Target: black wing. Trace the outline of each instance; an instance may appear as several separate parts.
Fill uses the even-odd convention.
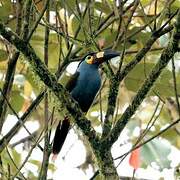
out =
[[[62,120],[62,124],[61,121],[60,121],[56,129],[54,139],[53,146],[52,150],[53,154],[58,154],[62,148],[63,145],[67,135],[69,131],[70,126],[70,122],[68,118],[69,117],[65,117],[63,121]]]
[[[61,121],[60,121],[56,129],[54,139],[53,146],[52,150],[54,155],[58,154],[62,148],[63,145],[69,130],[70,126],[70,122],[68,118],[69,117],[65,117],[63,121],[62,120],[62,124]],[[72,76],[68,82],[65,87],[70,93],[76,85],[77,81],[78,78],[80,73],[77,70],[76,73],[73,75]]]
[[[76,71],[76,73],[72,75],[72,76],[68,82],[67,83],[65,87],[70,93],[76,85],[78,77],[79,77],[80,72]]]

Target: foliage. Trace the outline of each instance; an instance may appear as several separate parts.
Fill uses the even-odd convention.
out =
[[[63,0],[53,0],[49,2],[49,7],[41,20],[37,21],[46,3],[45,1],[31,0],[22,1],[0,0],[0,21],[19,35],[21,38],[28,37],[27,34],[23,35],[25,29],[28,11],[26,11],[29,7],[30,11],[28,27],[30,33],[34,25],[37,22],[37,26],[29,41],[35,52],[43,61],[47,59],[46,54],[48,54],[48,61],[47,66],[50,72],[61,75],[59,82],[64,84],[68,81],[70,74],[66,68],[71,62],[79,61],[82,56],[88,52],[111,48],[121,52],[121,57],[117,59],[111,60],[110,64],[106,65],[101,68],[102,77],[103,81],[102,88],[87,115],[92,121],[93,127],[103,127],[102,120],[106,114],[109,106],[108,101],[111,81],[114,74],[128,65],[136,56],[143,47],[147,47],[147,44],[154,34],[158,29],[162,30],[172,25],[175,21],[175,17],[180,6],[180,0],[174,0],[169,1],[163,0],[141,0],[137,6],[135,5],[137,1],[116,1],[108,0],[104,1],[78,0],[71,0],[67,1]],[[179,54],[177,53],[157,80],[155,84],[126,126],[125,129],[129,132],[126,140],[132,144],[138,144],[157,134],[164,127],[178,119],[180,114],[179,100],[180,88]],[[4,111],[0,111],[1,123],[3,125],[8,114],[22,114],[26,113],[33,100],[38,96],[40,92],[46,88],[27,62],[27,58],[22,55],[19,56],[17,62],[14,67],[14,80],[12,86],[6,89],[5,85],[7,76],[10,76],[8,69],[14,53],[17,51],[7,40],[0,36],[0,85],[1,91],[0,102],[6,105],[2,92],[5,94],[8,104]],[[158,61],[163,49],[167,46],[167,43],[170,39],[172,31],[168,31],[157,38],[146,55],[144,52],[142,60],[123,78],[120,85],[113,116],[113,125],[121,117],[125,109],[132,101],[139,89],[147,78]],[[154,162],[158,165],[160,170],[167,168],[172,168],[170,164],[170,160],[164,158],[170,154],[172,146],[180,148],[179,136],[180,131],[180,127],[176,124],[174,127],[147,144],[141,146],[141,165],[145,168]],[[35,109],[31,110],[29,117],[29,121],[38,121],[40,125],[37,135],[30,139],[36,148],[47,133],[43,137],[42,132],[48,131],[48,135],[53,130],[55,125],[59,119],[59,114],[58,109],[54,107],[55,100],[50,91],[48,97]],[[1,155],[3,166],[0,172],[12,176],[16,173],[18,168],[15,168],[8,154],[5,149]],[[8,146],[12,153],[12,158],[19,168],[22,162],[20,153],[15,150],[10,143]],[[31,153],[28,162],[38,167],[40,173],[42,162],[31,159]],[[139,136],[144,133],[144,136],[140,140],[134,135],[136,127],[139,131]],[[47,40],[47,29],[49,30],[48,39],[48,51],[45,47],[45,40]],[[34,173],[29,170],[28,175],[31,179],[36,178]],[[20,32],[17,31],[18,27],[17,23],[18,17],[20,20]],[[54,165],[50,164],[49,171],[55,171]],[[162,140],[168,141],[170,145],[164,145]],[[45,120],[50,119],[49,129]],[[45,115],[44,109],[49,112],[49,117]],[[48,10],[50,13],[50,20],[48,20]],[[90,147],[85,143],[88,152]],[[44,106],[48,101],[48,107]],[[7,168],[11,165],[11,171]],[[20,172],[17,176],[22,176]],[[7,92],[3,91],[5,88]]]

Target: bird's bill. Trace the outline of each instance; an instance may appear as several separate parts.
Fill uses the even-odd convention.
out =
[[[120,56],[120,53],[112,50],[104,50],[106,51],[102,51],[95,54],[95,61],[101,63],[102,63],[115,57]]]

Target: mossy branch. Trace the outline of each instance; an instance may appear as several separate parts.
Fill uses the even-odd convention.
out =
[[[108,107],[104,123],[103,130],[102,139],[104,139],[109,133],[112,127],[112,118],[114,114],[116,104],[116,100],[118,95],[119,90],[119,86],[122,80],[127,76],[130,71],[134,69],[134,68],[143,58],[150,50],[152,46],[157,39],[163,35],[169,32],[173,29],[173,26],[169,26],[165,28],[162,30],[160,27],[161,31],[159,30],[155,31],[151,36],[142,49],[138,51],[136,55],[132,60],[132,61],[127,64],[120,72],[118,71],[113,77],[110,82],[110,87],[108,99]]]
[[[68,110],[69,114],[73,117],[75,122],[77,125],[87,137],[92,147],[96,149],[98,147],[99,139],[94,129],[92,128],[91,123],[84,115],[80,109],[78,105],[72,98],[68,92],[64,89],[62,85],[58,83],[56,77],[51,73],[50,73],[48,69],[38,56],[36,54],[34,50],[31,46],[32,45],[28,44],[17,36],[11,29],[5,26],[0,22],[0,34],[7,40],[16,47],[19,51],[23,53],[25,57],[27,57],[28,61],[36,74],[37,74],[44,83],[55,95],[59,101],[61,105],[62,105]]]
[[[115,126],[108,137],[104,142],[107,143],[110,148],[113,144],[118,138],[124,128],[129,121],[132,116],[135,112],[153,86],[155,82],[158,78],[160,75],[162,71],[167,65],[168,63],[174,55],[178,50],[178,45],[180,37],[180,11],[179,11],[177,16],[177,20],[174,26],[174,29],[170,40],[167,46],[163,51],[159,60],[157,64],[155,65],[150,74],[141,87],[134,98],[132,102],[125,111],[121,117],[117,122]]]

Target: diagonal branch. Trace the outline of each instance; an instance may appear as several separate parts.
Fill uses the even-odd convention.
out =
[[[15,73],[17,61],[19,56],[19,52],[13,52],[12,55],[13,56],[9,58],[7,69],[5,80],[2,90],[4,95],[8,100],[10,95],[10,94],[13,84]],[[19,0],[18,0],[16,4],[16,17],[17,15],[16,24],[16,32],[19,36],[21,32],[22,15],[22,11],[23,1]],[[4,124],[5,118],[7,111],[7,104],[3,96],[1,96],[0,99],[0,105],[1,103],[0,110],[0,132],[1,132],[3,124]]]
[[[124,47],[123,49],[119,66],[119,70],[117,71],[115,75],[114,74],[110,80],[110,87],[108,101],[108,106],[104,122],[103,127],[102,139],[103,138],[105,138],[109,133],[112,127],[113,117],[115,109],[118,92],[118,88],[120,83],[121,82],[117,80],[117,77],[120,72],[120,71],[124,56],[126,42],[126,38],[124,40]],[[135,0],[134,3],[134,5],[127,22],[124,29],[117,37],[112,48],[113,49],[117,47],[118,42],[122,39],[123,35],[126,37],[127,30],[130,22],[132,19],[135,11],[138,6],[139,2],[139,0]]]
[[[36,54],[34,50],[31,46],[31,45],[20,39],[14,32],[9,29],[11,28],[5,27],[0,21],[0,34],[17,48],[19,51],[23,53],[25,57],[27,57],[28,61],[36,74],[37,74],[47,87],[53,92],[61,106],[61,109],[62,105],[66,107],[65,108],[73,118],[75,122],[77,125],[87,137],[91,145],[94,149],[98,149],[99,140],[98,136],[96,134],[95,130],[92,128],[91,123],[83,114],[78,105],[71,97],[69,93],[64,89],[62,85],[58,83],[56,77],[51,73],[49,71],[45,65],[41,60]]]
[[[154,32],[141,50],[139,51],[138,52],[131,62],[128,63],[120,72],[118,71],[115,76],[111,79],[110,86],[110,88],[108,100],[108,109],[106,115],[103,129],[104,131],[102,137],[103,138],[108,134],[112,126],[112,118],[114,114],[116,104],[116,100],[118,95],[119,87],[119,85],[121,82],[128,74],[143,58],[150,50],[155,41],[161,36],[165,34],[173,29],[173,26],[169,26],[160,31],[158,30]]]
[[[151,72],[149,76],[145,81],[137,93],[132,102],[129,106],[125,111],[121,117],[117,122],[115,126],[112,130],[109,136],[104,142],[109,144],[109,146],[112,146],[113,144],[118,138],[124,128],[129,121],[129,120],[135,112],[146,96],[158,78],[162,71],[167,65],[168,63],[174,55],[178,50],[178,45],[180,37],[180,12],[179,10],[177,17],[177,21],[176,21],[172,35],[167,47],[164,49],[158,62],[154,67]]]
[[[43,98],[45,93],[46,92],[41,92],[37,98],[35,99],[27,110],[17,122],[10,130],[0,141],[0,154],[3,151],[6,146],[10,141],[13,137],[19,130],[23,125],[26,121],[30,115],[37,107]]]
[[[129,72],[130,71],[140,62],[147,52],[149,52],[149,51],[156,40],[163,35],[169,32],[173,29],[173,26],[171,25],[167,27],[160,31],[159,29],[152,34],[150,38],[146,43],[144,47],[138,52],[131,62],[128,63],[122,70],[118,75],[118,77],[117,77],[119,81],[121,81],[126,77]]]
[[[16,66],[17,61],[19,56],[19,52],[14,52],[12,56],[9,60],[7,70],[4,84],[2,90],[3,93],[6,98],[9,99],[10,93],[12,89],[13,85],[14,78]],[[4,97],[2,96],[0,96],[0,105],[1,103],[0,110],[0,130],[1,132],[5,119],[5,118],[7,111],[7,107],[8,107]]]
[[[30,39],[36,29],[44,14],[49,4],[50,0],[46,0],[45,4],[40,15],[39,16],[37,20],[34,24],[34,25],[29,33],[29,34],[27,38],[27,42],[29,42]]]

